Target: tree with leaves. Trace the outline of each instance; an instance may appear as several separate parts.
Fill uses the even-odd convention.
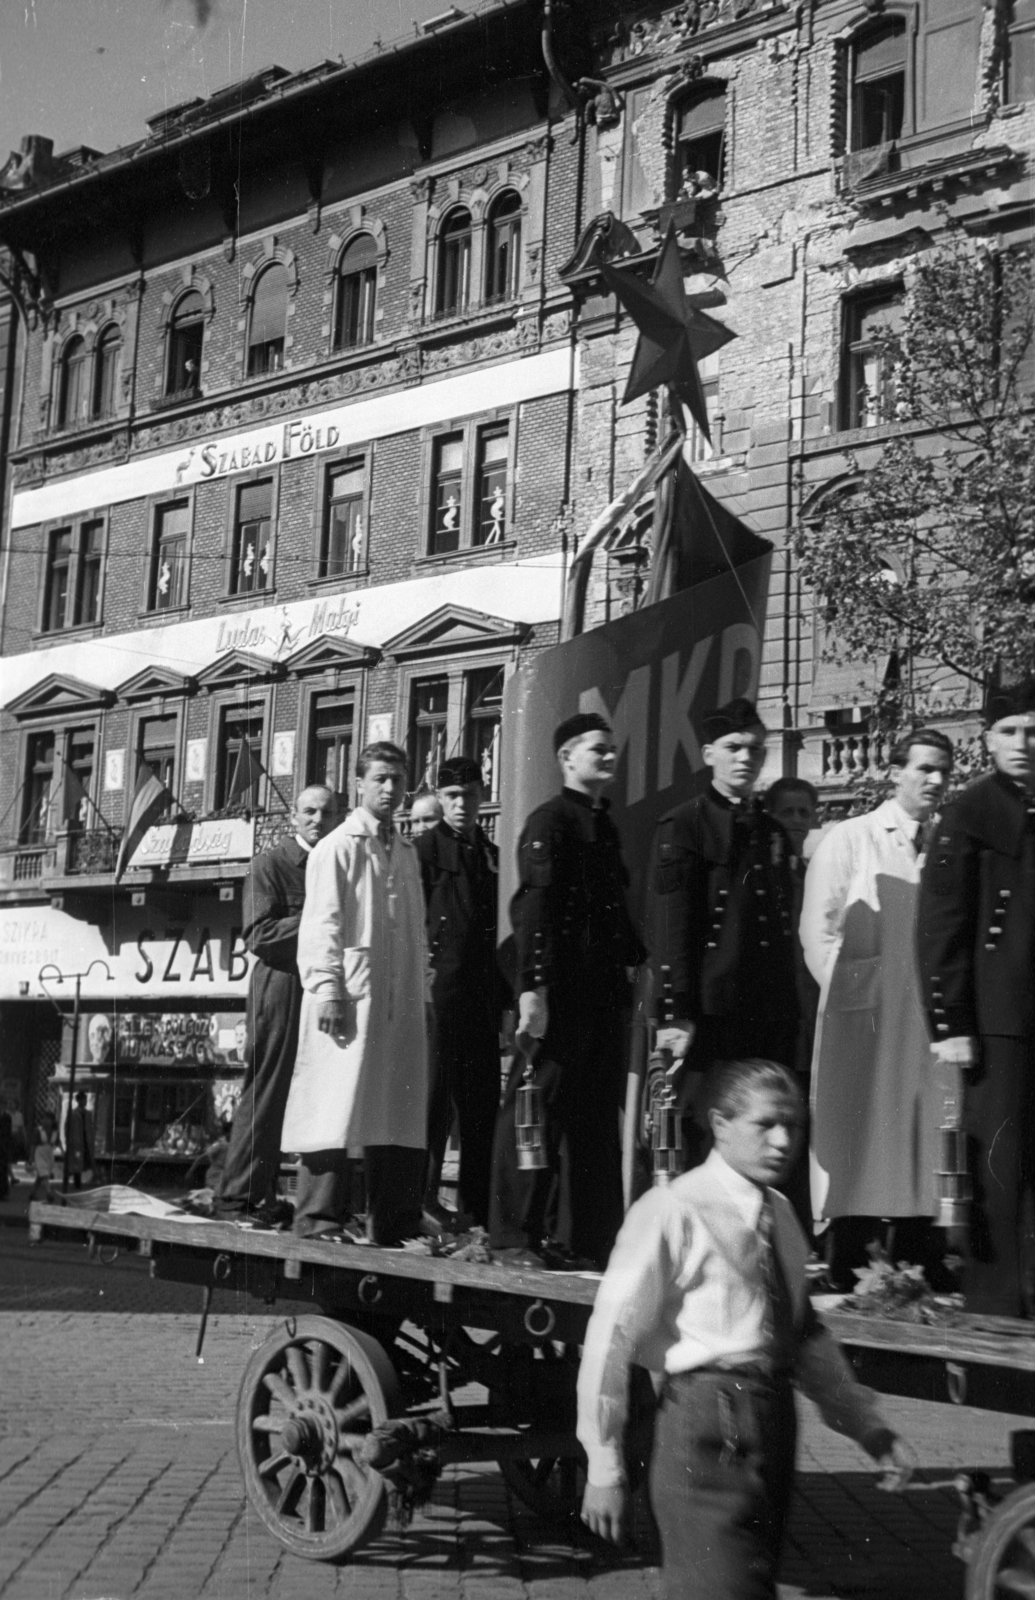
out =
[[[1035,431],[1031,389],[1035,303],[1030,256],[977,242],[951,225],[944,242],[916,259],[900,323],[880,326],[874,337],[879,393],[866,393],[867,407],[881,422],[900,425],[865,471],[851,454],[848,484],[803,518],[791,542],[805,579],[831,632],[826,657],[839,662],[890,659],[897,668],[875,697],[875,716],[885,733],[936,716],[979,708],[989,686],[1035,673]]]

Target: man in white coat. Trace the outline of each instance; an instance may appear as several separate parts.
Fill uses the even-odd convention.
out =
[[[951,772],[954,746],[942,731],[921,728],[902,738],[889,756],[892,795],[872,812],[837,823],[819,843],[806,873],[800,931],[805,961],[821,989],[812,1068],[811,1198],[815,1219],[831,1221],[830,1271],[837,1288],[854,1288],[852,1268],[866,1265],[867,1243],[880,1238],[894,1259],[921,1263],[939,1287],[944,1246],[934,1227],[938,1134],[943,1102],[938,1071],[931,1055],[915,946],[916,914],[926,824],[942,800]]]
[[[419,1233],[426,1154],[428,1063],[425,1005],[430,983],[425,941],[424,899],[416,850],[396,831],[392,819],[405,790],[406,756],[397,746],[383,741],[368,746],[358,755],[358,807],[313,849],[307,866],[306,895],[298,937],[298,965],[303,991],[298,1053],[284,1121],[282,1148],[302,1154],[294,1230],[304,1236],[354,1237],[345,1227],[347,1148],[363,1146],[368,1205],[367,1236],[375,1245],[395,1245]]]

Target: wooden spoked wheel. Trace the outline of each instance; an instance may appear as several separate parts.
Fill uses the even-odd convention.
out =
[[[1002,1501],[988,1517],[967,1566],[966,1600],[1035,1600],[1035,1484],[1025,1484]]]
[[[304,1558],[332,1561],[341,1558],[381,1530],[386,1510],[386,1486],[381,1476],[356,1458],[369,1431],[400,1411],[400,1395],[395,1371],[378,1342],[366,1333],[321,1316],[301,1317],[277,1331],[253,1355],[242,1378],[237,1411],[237,1448],[248,1498],[268,1529],[285,1548]]]

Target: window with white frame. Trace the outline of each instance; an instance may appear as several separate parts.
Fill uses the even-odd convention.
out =
[[[879,337],[882,330],[900,327],[904,311],[904,297],[901,284],[862,292],[846,299],[843,310],[842,388],[841,392],[839,426],[846,429],[871,427],[888,420],[892,397],[893,375],[880,348]]]
[[[247,372],[249,376],[267,374],[280,370],[284,364],[289,288],[287,268],[280,262],[274,262],[263,270],[255,281],[249,320]]]
[[[59,381],[58,427],[73,427],[84,420],[87,396],[87,353],[85,340],[77,335],[68,341],[62,353]]]
[[[180,500],[156,508],[154,535],[148,586],[147,609],[157,611],[179,609],[187,604],[190,524],[190,506],[188,500]]]
[[[436,310],[439,315],[458,315],[468,308],[471,299],[472,217],[468,208],[460,207],[450,212],[443,223],[439,239],[438,278],[436,300]]]
[[[55,764],[56,735],[53,729],[31,733],[27,741],[25,775],[22,792],[22,811],[19,842],[30,846],[44,843],[50,832],[50,816]]]
[[[244,594],[263,591],[273,586],[272,482],[267,480],[243,485],[238,488],[232,537],[229,592],[233,594]]]
[[[320,694],[314,696],[310,717],[308,758],[306,765],[306,783],[326,786],[348,803],[352,775],[355,743],[355,696],[353,692]]]
[[[335,301],[334,346],[340,350],[369,343],[374,338],[377,276],[377,244],[370,234],[364,233],[351,240],[344,251],[339,269]]]
[[[114,324],[109,324],[103,331],[95,346],[94,367],[93,414],[97,419],[114,416],[118,403],[118,385],[121,365],[122,337],[119,328]]]
[[[514,536],[509,523],[511,512],[511,455],[512,431],[510,418],[490,422],[470,423],[433,437],[431,443],[428,554],[433,556],[505,544]]]
[[[515,190],[507,190],[494,199],[489,211],[487,229],[486,298],[488,302],[506,301],[517,297],[520,285],[521,220],[522,203],[520,195]]]
[[[365,571],[367,566],[366,487],[366,465],[361,458],[334,465],[328,469],[325,516],[318,570],[319,578],[344,577]]]
[[[181,296],[174,307],[169,324],[165,395],[188,395],[198,391],[200,383],[204,335],[205,310],[202,295],[197,290],[192,290]]]
[[[461,753],[477,762],[482,774],[486,803],[497,804],[500,796],[500,738],[505,667],[501,660],[485,662],[484,657],[476,664],[455,660],[415,670],[404,687],[404,710],[409,758],[408,786],[411,795],[436,787],[441,762]]]
[[[57,632],[68,628],[93,624],[101,620],[104,547],[104,519],[89,519],[77,524],[51,529],[47,537],[40,631]]]

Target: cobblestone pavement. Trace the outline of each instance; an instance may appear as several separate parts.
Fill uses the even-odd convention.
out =
[[[244,1502],[233,1444],[236,1389],[246,1360],[279,1319],[268,1315],[220,1314],[211,1318],[202,1365],[194,1360],[195,1317],[183,1314],[8,1309],[0,1314],[0,1369],[3,1373],[3,1434],[0,1443],[0,1594],[7,1600],[308,1600],[601,1600],[654,1600],[658,1579],[649,1537],[641,1524],[635,1547],[621,1557],[545,1526],[512,1499],[495,1465],[466,1465],[446,1470],[431,1504],[409,1529],[369,1547],[350,1566],[332,1567],[303,1562],[281,1551]],[[887,1409],[913,1442],[923,1466],[919,1481],[901,1498],[879,1494],[856,1449],[828,1433],[806,1410],[799,1481],[781,1599],[870,1596],[885,1600],[955,1600],[962,1592],[962,1570],[949,1552],[957,1511],[948,1481],[959,1464],[1004,1469],[1010,1419],[961,1408],[891,1401]]]

